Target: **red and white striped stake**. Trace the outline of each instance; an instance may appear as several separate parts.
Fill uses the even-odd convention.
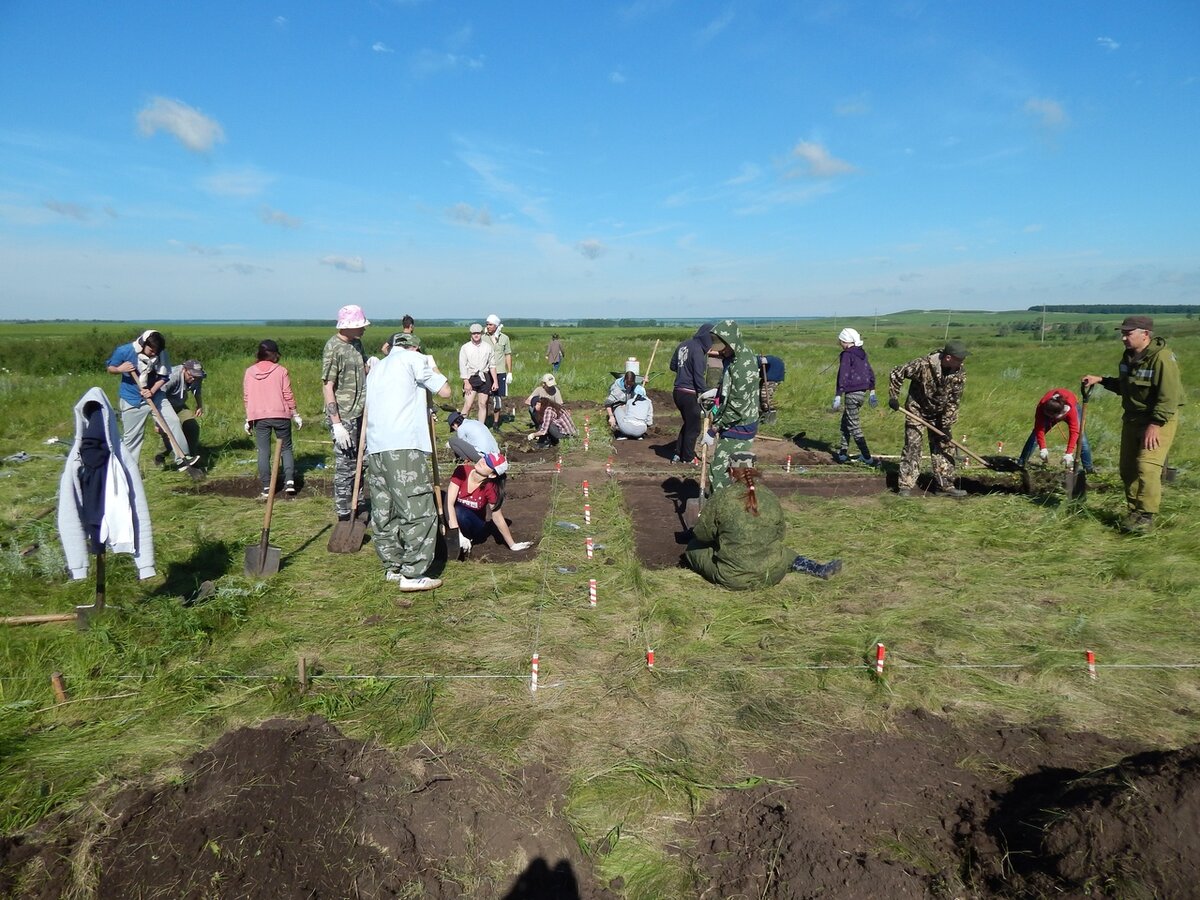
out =
[[[584,439],[583,437],[582,447],[585,452],[589,450],[590,445],[589,436],[589,432],[585,429]]]
[[[882,676],[884,669],[886,654],[886,647],[881,643],[876,644],[875,674]]]
[[[997,442],[997,453],[1002,455],[1004,443],[1002,440]]]
[[[532,655],[531,662],[531,675],[530,688],[531,692],[536,693],[538,686],[539,656],[536,652]]]
[[[582,480],[582,488],[583,496],[585,499],[589,497],[589,484],[587,480]]]
[[[590,504],[585,503],[583,508],[584,512],[584,525],[591,525],[591,509]]]
[[[611,475],[612,473],[612,457],[608,457],[605,468],[606,474]]]
[[[585,428],[589,427],[590,425],[590,416],[585,416],[584,420]]]
[[[593,608],[597,606],[597,579],[589,579],[589,606]]]
[[[792,461],[792,456],[790,453],[786,458],[785,467],[785,471],[790,473],[791,469]]]
[[[646,664],[648,669],[654,669],[654,650],[649,648],[648,648],[646,652]]]
[[[586,554],[587,559],[593,559],[594,555],[594,546],[593,537],[587,537],[585,542]]]
[[[1095,657],[1094,651],[1090,650],[1085,650],[1088,673],[1091,680],[1097,680],[1097,675]]]
[[[556,473],[561,473],[562,469],[562,456],[558,456],[556,463]]]

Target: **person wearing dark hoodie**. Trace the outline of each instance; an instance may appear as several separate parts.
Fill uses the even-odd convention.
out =
[[[860,411],[869,394],[869,403],[874,408],[878,402],[875,389],[875,375],[867,357],[860,334],[854,328],[845,328],[838,334],[838,340],[843,348],[840,355],[835,397],[832,405],[834,410],[842,409],[840,428],[841,436],[839,448],[833,457],[837,463],[846,463],[850,461],[848,454],[849,443],[852,437],[860,452],[859,460],[868,465],[875,466],[876,462],[872,457],[860,423]]]
[[[760,412],[760,402],[758,357],[744,341],[737,323],[732,320],[724,320],[713,327],[711,334],[712,341],[709,353],[721,360],[722,372],[719,387],[708,391],[701,397],[702,407],[711,406],[712,419],[709,431],[701,438],[713,448],[709,464],[710,493],[730,484],[729,465],[732,453],[752,453]]]
[[[275,485],[271,483],[270,452],[272,430],[280,443],[286,495],[294,496],[296,492],[291,427],[294,422],[298,430],[304,423],[297,410],[287,369],[279,364],[280,355],[276,341],[268,339],[260,342],[257,353],[257,362],[246,370],[243,382],[244,400],[246,412],[245,431],[255,435],[258,458],[258,473],[262,487],[261,499],[266,499],[273,493]]]
[[[676,373],[672,395],[675,404],[681,415],[683,423],[676,442],[672,463],[692,464],[696,462],[695,448],[702,426],[702,413],[699,403],[699,395],[706,391],[705,374],[707,367],[707,355],[712,343],[711,339],[712,323],[703,323],[693,336],[679,343],[670,361],[670,370]]]

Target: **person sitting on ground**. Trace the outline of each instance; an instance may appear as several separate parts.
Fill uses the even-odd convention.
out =
[[[1076,449],[1079,453],[1079,461],[1088,474],[1094,472],[1091,451],[1086,435],[1082,434],[1078,403],[1074,393],[1064,388],[1055,388],[1047,392],[1036,406],[1034,426],[1021,452],[1018,463],[1024,469],[1036,445],[1039,449],[1040,460],[1044,463],[1048,460],[1049,452],[1046,445],[1046,432],[1060,422],[1066,421],[1068,430],[1068,442],[1062,461],[1063,465],[1069,468],[1073,466]]]
[[[259,478],[262,486],[261,499],[270,497],[275,487],[271,482],[271,431],[280,443],[286,496],[294,496],[296,492],[291,426],[294,422],[298,431],[304,422],[298,413],[290,382],[288,370],[279,364],[280,354],[276,341],[268,339],[260,342],[257,353],[257,362],[245,371],[243,385],[246,416],[245,429],[247,434],[255,434]]]
[[[447,488],[446,506],[448,525],[451,537],[457,533],[460,556],[470,555],[472,545],[486,539],[495,531],[511,551],[521,552],[533,545],[528,541],[518,542],[514,540],[507,521],[499,509],[501,503],[496,480],[507,472],[508,464],[504,455],[488,453],[484,455],[471,466],[461,465],[454,470]]]
[[[842,562],[838,559],[822,564],[796,553],[785,545],[786,524],[778,497],[766,487],[756,483],[761,473],[754,467],[754,454],[736,451],[729,456],[727,470],[730,483],[714,493],[706,502],[692,532],[692,537],[685,553],[687,564],[707,580],[731,590],[750,590],[778,584],[790,570],[827,579],[841,570]]]
[[[569,411],[557,402],[543,397],[539,397],[534,400],[534,416],[540,423],[537,430],[527,436],[527,441],[535,442],[536,446],[543,448],[557,446],[561,438],[575,436],[577,432]]]
[[[872,457],[861,426],[860,413],[863,403],[868,400],[872,408],[878,404],[875,388],[875,375],[867,357],[860,334],[854,328],[845,328],[838,334],[838,340],[842,348],[836,384],[836,393],[832,405],[834,410],[842,409],[840,428],[841,435],[839,448],[833,457],[838,464],[851,462],[848,453],[849,443],[852,437],[860,452],[859,460],[868,465],[877,465]]]
[[[534,412],[534,402],[536,398],[541,397],[551,400],[561,405],[565,400],[561,389],[557,384],[556,377],[552,374],[548,373],[542,376],[538,384],[525,401],[529,411],[533,427],[537,428],[540,424]]]
[[[643,384],[638,383],[638,372],[634,369],[628,367],[624,374],[614,381],[604,402],[610,427],[616,439],[642,438],[653,423],[653,407]],[[627,365],[634,365],[637,360],[630,360]]]

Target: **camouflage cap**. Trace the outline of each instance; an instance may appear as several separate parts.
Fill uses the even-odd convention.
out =
[[[969,351],[964,341],[957,339],[946,341],[946,343],[941,353],[946,356],[952,356],[961,359],[965,359],[968,355]]]
[[[399,332],[392,336],[391,343],[393,348],[399,347],[420,349],[420,342],[415,334],[404,332]]]

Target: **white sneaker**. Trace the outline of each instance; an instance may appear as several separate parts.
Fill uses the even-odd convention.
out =
[[[399,580],[399,590],[402,592],[416,592],[432,590],[439,587],[443,584],[442,579],[425,576],[417,578],[412,578],[401,576]]]
[[[296,493],[296,487],[294,481],[288,480],[285,485],[285,494],[293,497]]]

